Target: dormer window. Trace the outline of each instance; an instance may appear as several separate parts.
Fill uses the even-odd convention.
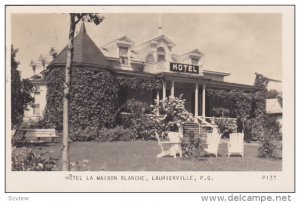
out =
[[[192,57],[191,60],[191,64],[194,65],[198,65],[199,61],[199,58],[196,58]]]
[[[166,53],[164,48],[163,47],[159,47],[157,50],[157,62],[165,62],[166,60]]]
[[[124,65],[128,65],[128,47],[119,46],[119,55],[120,63]]]

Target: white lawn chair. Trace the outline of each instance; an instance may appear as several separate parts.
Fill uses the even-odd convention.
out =
[[[244,152],[244,133],[232,133],[228,136],[230,136],[230,139],[228,145],[228,156],[229,158],[232,154],[237,155],[241,155],[243,158]]]
[[[213,132],[211,133],[207,133],[207,148],[204,150],[208,153],[206,154],[212,154],[216,156],[217,158],[218,154],[218,150],[221,139],[221,137],[219,133],[217,131],[218,129],[217,128],[213,128]]]
[[[158,158],[166,156],[174,156],[175,159],[176,157],[176,156],[178,153],[181,158],[182,156],[182,151],[181,146],[180,133],[178,132],[169,132],[168,135],[169,141],[161,141],[158,134],[155,132],[158,142],[159,146],[160,145],[162,152],[157,155],[157,159]],[[172,146],[168,149],[170,150],[164,150],[164,149],[163,145],[167,145]]]

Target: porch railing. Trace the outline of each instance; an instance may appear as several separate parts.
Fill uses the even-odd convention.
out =
[[[237,119],[238,118],[222,117],[213,117],[199,116],[194,117],[199,120],[203,125],[204,123],[204,126],[214,128],[216,127],[215,120],[224,119],[232,120],[236,121]]]
[[[153,73],[153,74],[165,72],[169,72],[169,69],[168,68],[170,63],[168,62],[160,62],[158,63],[151,63],[145,64],[144,68],[144,72]]]

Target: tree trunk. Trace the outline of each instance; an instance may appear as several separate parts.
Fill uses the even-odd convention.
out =
[[[67,60],[65,70],[64,95],[63,93],[63,136],[62,157],[62,171],[66,171],[70,170],[69,165],[69,105],[70,91],[71,73],[73,56],[74,40],[75,26],[76,28],[75,16],[74,14],[70,14],[70,21],[69,40],[68,47]]]

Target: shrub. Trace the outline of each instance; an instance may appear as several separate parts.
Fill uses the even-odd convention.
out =
[[[183,126],[185,122],[192,122],[193,120],[193,115],[186,110],[184,106],[186,100],[182,99],[182,95],[179,96],[181,97],[170,97],[166,99],[158,101],[156,101],[156,104],[152,107],[154,107],[153,112],[153,116],[151,117],[156,124],[156,126],[160,126],[160,131],[165,132],[172,131],[176,130],[177,132],[179,126]]]
[[[137,119],[135,123],[131,128],[133,136],[137,139],[148,140],[156,139],[155,138],[155,132],[158,131],[159,126],[157,126],[156,122],[154,122],[151,118],[151,116],[146,116],[140,119]]]
[[[215,122],[218,127],[219,131],[219,133],[223,135],[224,136],[226,136],[230,134],[230,133],[237,132],[237,125],[235,120],[234,119],[230,119],[222,117],[221,118],[215,119]]]
[[[70,171],[89,171],[89,161],[87,160],[82,160],[81,162],[77,161],[71,161],[70,164]]]
[[[14,147],[12,150],[12,170],[15,171],[49,171],[53,170],[56,164],[56,162],[50,157],[51,158],[46,158],[44,157],[45,153],[39,153],[35,152],[30,148],[23,147],[20,153]]]
[[[261,144],[259,148],[259,156],[264,157],[268,157],[277,158],[282,156],[278,153],[281,153],[282,148],[282,144],[281,140],[282,140],[281,128],[280,124],[275,120],[277,119],[268,115],[266,115],[261,118],[260,129],[258,140]]]
[[[98,131],[99,131],[97,127],[88,127],[84,129],[85,130],[71,128],[70,133],[70,139],[73,141],[88,141],[95,140],[98,135]]]
[[[183,138],[182,139],[181,148],[182,146],[183,157],[184,159],[188,159],[195,158],[197,159],[205,153],[204,148],[206,148],[206,140],[198,136],[195,136],[195,135],[193,131],[187,131]]]
[[[138,101],[134,99],[131,99],[127,101],[126,109],[128,113],[126,114],[121,114],[121,121],[124,126],[131,129],[132,137],[132,138],[137,139],[141,139],[145,140],[154,139],[155,137],[155,131],[157,128],[156,123],[150,118],[152,117],[148,115],[144,112],[148,111],[149,107],[146,103]]]
[[[230,113],[229,109],[220,107],[215,107],[213,108],[212,109],[212,116],[219,117],[227,117],[231,114]]]

